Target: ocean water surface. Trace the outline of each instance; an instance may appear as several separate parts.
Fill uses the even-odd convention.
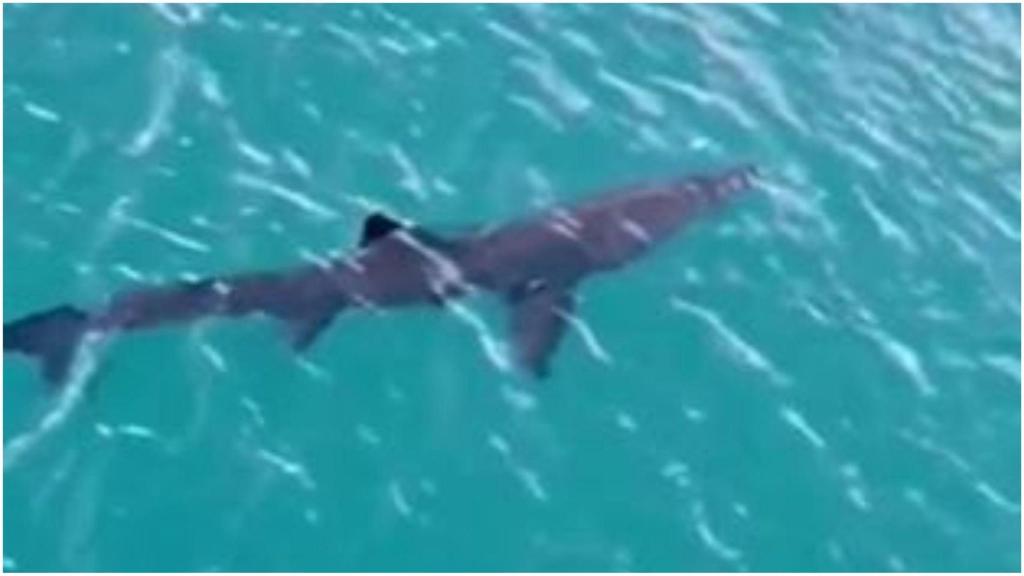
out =
[[[1019,6],[4,6],[3,313],[5,321],[57,304],[98,305],[118,289],[238,271],[281,268],[342,253],[357,244],[362,217],[375,206],[449,234],[586,197],[607,187],[754,162],[763,173],[754,191],[632,267],[583,286],[577,322],[555,357],[550,378],[536,381],[502,371],[494,361],[505,340],[505,310],[497,298],[473,297],[454,311],[343,314],[308,354],[295,356],[270,321],[211,322],[132,335],[86,347],[66,389],[51,391],[25,358],[4,356],[3,563],[10,570],[1020,570],[1021,537],[1020,224],[1020,10]]]

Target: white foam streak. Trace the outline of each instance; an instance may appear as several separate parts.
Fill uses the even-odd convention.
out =
[[[408,500],[397,481],[391,481],[388,486],[388,490],[392,503],[399,514],[406,518],[410,518],[413,512]]]
[[[738,358],[752,368],[766,375],[772,383],[780,386],[789,384],[788,378],[783,374],[761,353],[752,345],[747,342],[734,331],[715,313],[678,298],[672,298],[671,303],[672,307],[678,310],[686,312],[700,319],[715,332],[718,336]]]
[[[227,373],[227,366],[222,354],[211,345],[207,343],[202,343],[200,346],[200,351],[209,362],[219,373]]]
[[[549,58],[538,59],[528,59],[519,57],[513,59],[511,66],[518,68],[529,74],[544,92],[555,99],[563,110],[575,115],[587,111],[592,105],[590,98],[561,72]]]
[[[186,60],[179,46],[174,46],[163,51],[160,56],[157,68],[158,73],[156,79],[153,83],[156,93],[146,122],[132,140],[124,149],[125,153],[134,156],[141,156],[150,150],[155,143],[168,129],[169,120],[184,82],[186,70]]]
[[[53,408],[46,413],[36,427],[23,434],[16,436],[4,445],[4,470],[14,466],[34,447],[63,424],[68,418],[83,396],[90,379],[95,370],[104,339],[100,335],[89,333],[84,336],[80,347],[73,360],[68,380],[63,386]]]
[[[173,245],[193,252],[205,254],[211,252],[210,247],[203,243],[179,233],[142,219],[126,215],[121,215],[121,221],[135,228],[152,234],[164,240]]]
[[[236,172],[232,178],[233,182],[244,187],[264,192],[272,196],[282,200],[316,217],[324,219],[335,219],[340,216],[336,211],[312,199],[298,191],[261,177],[243,172]]]
[[[611,365],[613,361],[611,356],[601,344],[594,333],[589,326],[583,319],[576,315],[563,313],[562,316],[568,324],[582,339],[590,354],[596,359],[607,365]]]
[[[298,463],[288,459],[280,454],[275,453],[263,448],[256,450],[256,456],[261,460],[267,463],[286,476],[293,479],[302,487],[307,490],[311,491],[315,489],[315,484],[305,467]]]
[[[505,345],[493,336],[481,317],[464,305],[456,301],[448,301],[445,308],[454,314],[456,318],[462,320],[476,332],[479,340],[487,356],[494,366],[503,372],[511,371],[511,365]]]
[[[597,78],[623,95],[638,112],[645,114],[654,118],[662,118],[665,114],[665,105],[657,94],[605,69],[600,69]]]
[[[822,436],[812,427],[800,413],[791,407],[787,406],[780,407],[780,414],[784,421],[801,434],[815,449],[822,450],[826,448],[826,443]]]
[[[410,158],[397,144],[391,144],[388,149],[391,157],[399,169],[401,176],[399,184],[402,188],[411,192],[418,200],[424,200],[428,197],[423,178]]]
[[[25,102],[23,105],[25,112],[39,120],[49,123],[59,123],[61,119],[57,113],[50,109],[42,106],[33,102]]]
[[[907,345],[897,340],[891,335],[876,327],[872,327],[861,330],[879,345],[884,354],[891,360],[905,373],[920,395],[926,397],[934,396],[939,392],[927,376],[922,363],[915,351]]]
[[[705,546],[718,556],[728,562],[735,563],[743,557],[741,551],[723,542],[720,537],[713,532],[708,522],[702,503],[695,502],[692,509],[692,513],[698,534]]]
[[[910,235],[893,220],[886,215],[871,199],[867,192],[862,189],[858,186],[854,186],[854,190],[862,206],[872,220],[882,237],[893,241],[905,251],[909,253],[917,253],[917,247]]]
[[[518,477],[532,497],[541,502],[546,502],[549,498],[548,493],[541,483],[539,475],[533,470],[523,467],[518,467],[515,471],[517,477]]]
[[[312,176],[312,170],[308,162],[296,152],[290,148],[285,148],[281,154],[286,165],[295,173],[304,179],[309,180]]]
[[[930,438],[906,430],[902,430],[899,435],[906,441],[923,450],[941,458],[954,468],[967,477],[973,489],[990,503],[1004,511],[1011,514],[1019,515],[1021,510],[1020,504],[1013,501],[999,492],[996,488],[986,481],[978,478],[977,473],[963,457],[949,449],[942,446]]]

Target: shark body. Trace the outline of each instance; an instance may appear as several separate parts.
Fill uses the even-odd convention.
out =
[[[285,270],[240,274],[118,292],[105,305],[90,312],[65,304],[4,324],[4,351],[38,358],[44,378],[57,387],[64,381],[83,337],[91,332],[106,335],[191,322],[210,317],[240,317],[259,313],[283,321],[290,344],[297,352],[307,349],[341,311],[359,308],[392,308],[441,304],[475,291],[487,291],[501,296],[510,308],[509,331],[517,368],[540,378],[548,373],[551,358],[573,313],[576,288],[589,276],[621,268],[672,237],[693,217],[706,213],[751,185],[755,170],[750,166],[741,166],[710,175],[696,175],[666,182],[630,186],[606,192],[572,206],[554,208],[537,215],[457,237],[445,237],[422,228],[407,226],[378,212],[365,219],[359,249],[323,265],[311,264]]]

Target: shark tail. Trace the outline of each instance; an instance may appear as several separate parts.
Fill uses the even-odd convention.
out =
[[[67,304],[38,313],[4,324],[3,333],[3,348],[5,353],[12,352],[36,358],[40,363],[43,376],[52,387],[59,388],[65,381],[80,344],[90,325],[90,315]]]

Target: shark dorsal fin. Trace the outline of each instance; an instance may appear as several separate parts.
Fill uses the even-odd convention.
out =
[[[397,230],[403,229],[404,225],[400,222],[380,212],[374,212],[365,219],[363,223],[362,234],[359,243],[360,247],[365,247]]]

